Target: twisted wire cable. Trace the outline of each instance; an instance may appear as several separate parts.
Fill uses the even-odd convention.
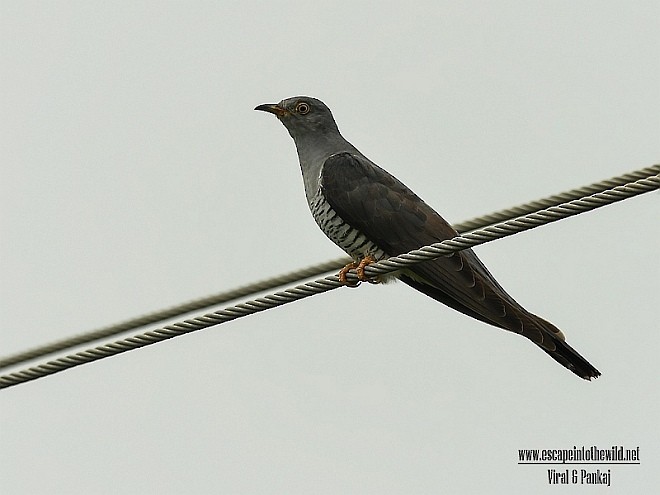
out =
[[[349,262],[343,258],[343,264],[338,264],[337,260],[329,261],[238,287],[234,289],[183,303],[172,307],[146,314],[109,326],[100,328],[83,334],[75,335],[8,356],[0,359],[0,369],[26,361],[92,341],[110,337],[126,331],[132,330],[201,309],[206,308],[253,294],[258,292],[270,290],[276,287],[294,283],[301,280],[339,269]]]
[[[647,192],[660,189],[660,175],[655,175],[633,182],[612,188],[605,191],[544,209],[510,220],[505,221],[440,242],[365,266],[365,275],[372,277],[404,268],[410,264],[426,261],[464,249],[505,237],[527,230],[601,207]]]
[[[337,271],[352,260],[348,257],[343,257],[262,280],[227,291],[186,302],[182,304],[143,315],[115,324],[55,341],[5,357],[0,359],[0,369],[79,345],[101,339],[198,310],[214,306],[259,292],[268,290],[333,271]],[[660,173],[660,164],[651,166],[575,189],[479,217],[453,226],[457,231],[463,233],[485,227],[494,223],[500,222],[579,198]]]
[[[89,349],[6,375],[0,376],[0,388],[5,388],[53,374],[84,364],[149,345],[181,335],[246,316],[331,290],[342,286],[336,275],[317,280],[220,310],[117,341]],[[508,236],[623,200],[647,192],[660,189],[660,174],[571,201],[462,235],[366,266],[365,272],[370,276],[388,273],[415,264]],[[348,275],[349,282],[358,283],[356,273],[352,270]]]
[[[454,226],[459,233],[462,233],[481,228],[494,223],[500,222],[531,213],[537,210],[553,206],[589,195],[597,193],[641,179],[660,174],[660,164],[656,164],[635,171],[598,182],[541,199],[523,204],[510,208],[476,218]]]

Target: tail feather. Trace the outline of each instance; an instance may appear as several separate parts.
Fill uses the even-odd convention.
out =
[[[578,376],[586,380],[599,377],[601,373],[583,357],[569,345],[565,341],[558,339],[554,339],[555,350],[550,350],[540,345],[538,346],[557,362],[571,371]]]
[[[565,342],[563,333],[551,323],[538,316],[527,311],[503,291],[500,295],[492,290],[486,291],[483,299],[492,304],[493,310],[486,314],[475,309],[435,286],[403,274],[399,276],[400,280],[432,298],[460,312],[491,325],[519,334],[529,339],[560,364],[578,376],[586,380],[599,377],[601,373],[583,357],[569,345]],[[500,307],[504,307],[505,311],[499,311]]]

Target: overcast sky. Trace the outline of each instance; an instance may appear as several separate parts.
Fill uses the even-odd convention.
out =
[[[329,104],[345,137],[376,162],[400,178],[452,223],[660,163],[660,5],[657,1],[439,2],[388,4],[381,2],[6,2],[0,2],[1,249],[0,356],[342,255],[317,228],[306,205],[294,143],[275,117],[252,110],[257,105],[304,93]],[[523,305],[561,327],[570,343],[604,374],[591,384],[565,370],[528,341],[461,315],[400,284],[340,290],[0,391],[0,491],[7,494],[222,493],[269,494],[566,493],[567,488],[548,485],[548,465],[518,466],[518,449],[640,446],[641,465],[586,466],[611,470],[611,493],[649,493],[660,484],[658,300],[660,293],[658,193],[651,193],[475,249],[503,286]]]

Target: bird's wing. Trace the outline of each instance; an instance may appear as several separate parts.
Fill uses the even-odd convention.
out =
[[[327,159],[321,170],[321,189],[325,198],[336,213],[347,223],[362,233],[390,256],[394,256],[459,235],[443,218],[395,177],[363,157],[349,153],[338,153]],[[402,281],[441,302],[463,313],[495,326],[522,334],[541,346],[554,350],[554,338],[548,338],[548,332],[561,339],[561,332],[552,325],[524,310],[497,282],[472,250],[468,249],[449,256],[415,265],[399,277]]]
[[[457,232],[436,212],[393,176],[360,155],[348,153],[339,153],[327,159],[321,170],[321,190],[326,200],[343,221],[359,231],[391,257],[456,236]],[[562,332],[551,323],[525,310],[501,287],[472,250],[468,249],[444,257],[414,265],[398,276],[402,281],[435,299],[461,312],[492,325],[521,334],[534,342],[555,360],[579,376],[588,380],[599,376],[600,372],[565,342]]]

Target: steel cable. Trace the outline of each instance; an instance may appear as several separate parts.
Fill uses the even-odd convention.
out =
[[[6,375],[0,376],[0,388],[5,388],[53,374],[84,364],[149,345],[187,333],[219,324],[331,290],[342,286],[336,275],[317,280],[220,310],[117,341],[89,349]],[[385,260],[367,266],[365,272],[370,276],[385,274],[415,264],[508,236],[604,206],[647,192],[660,189],[660,175],[655,175],[585,197],[537,211],[521,217],[468,233]],[[355,272],[351,271],[348,276],[349,281],[358,282]]]
[[[347,256],[321,263],[242,286],[231,290],[186,302],[182,304],[143,315],[115,324],[55,341],[5,357],[0,359],[0,369],[15,365],[33,359],[79,345],[106,338],[141,327],[198,310],[214,306],[259,292],[270,290],[281,286],[326,273],[338,270],[351,261]],[[459,232],[464,233],[513,218],[579,198],[660,173],[660,164],[651,166],[575,189],[469,220],[453,226]]]

